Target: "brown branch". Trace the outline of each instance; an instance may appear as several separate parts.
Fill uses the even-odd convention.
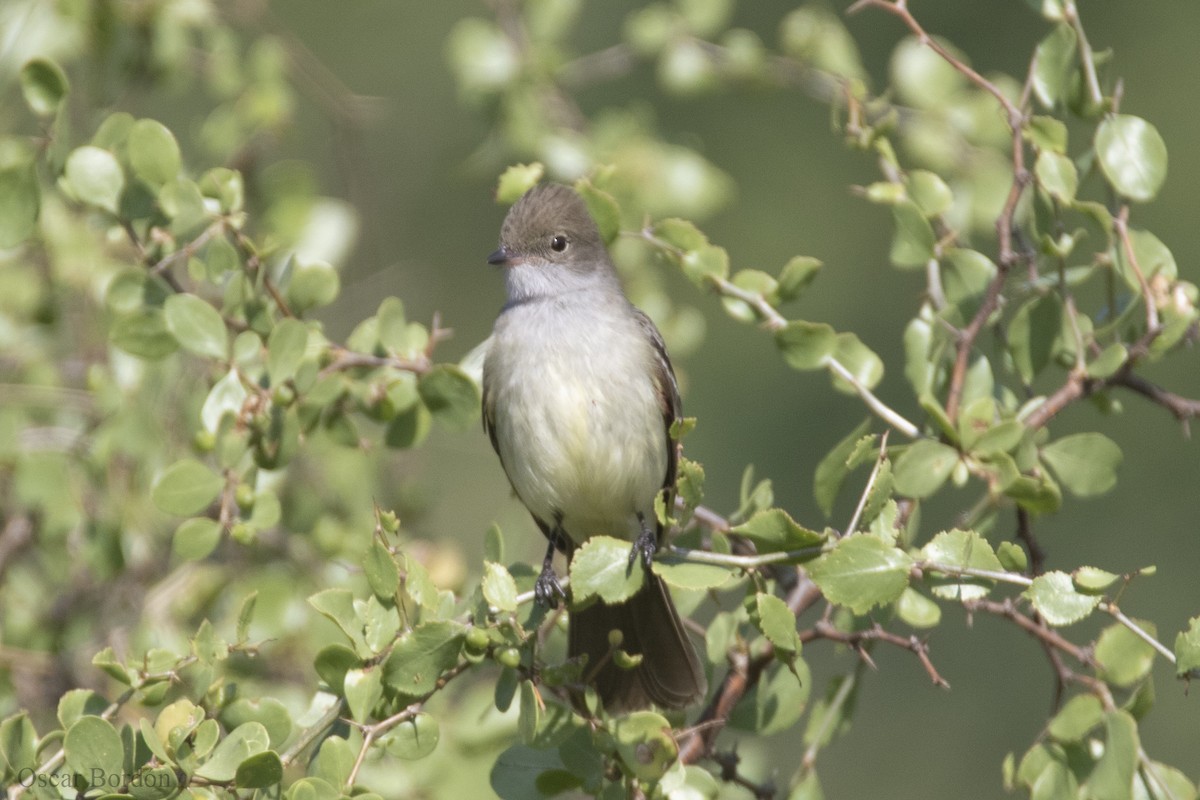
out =
[[[1011,268],[1020,259],[1013,247],[1014,233],[1014,220],[1018,203],[1031,177],[1025,165],[1023,131],[1032,84],[1033,68],[1029,71],[1019,101],[1015,103],[1007,97],[1001,89],[957,57],[925,30],[908,9],[905,0],[857,0],[846,13],[855,13],[867,7],[878,8],[901,19],[923,46],[928,47],[977,87],[991,95],[1003,108],[1012,136],[1013,179],[1004,207],[996,222],[998,245],[998,271],[987,289],[983,301],[969,324],[961,331],[957,342],[954,367],[951,373],[945,409],[951,422],[956,421],[966,375],[974,345],[984,326],[998,307],[1004,283]]]
[[[1130,390],[1162,406],[1172,413],[1178,420],[1186,425],[1192,419],[1200,416],[1200,400],[1187,398],[1169,391],[1130,372],[1119,372],[1108,380],[1109,384]]]
[[[727,752],[714,753],[712,757],[721,769],[720,777],[723,781],[737,785],[746,789],[758,800],[772,800],[776,795],[777,789],[770,780],[760,784],[753,782],[741,774],[738,769],[741,760],[735,749]]]
[[[1022,612],[1010,598],[1000,601],[982,599],[965,601],[963,605],[970,612],[980,611],[1008,619],[1046,645],[1072,658],[1084,666],[1094,666],[1095,662],[1091,652],[1087,648],[1081,647],[1066,639],[1042,622]]]
[[[1103,382],[1087,378],[1082,372],[1072,372],[1065,383],[1044,401],[1041,405],[1034,409],[1024,421],[1025,425],[1034,429],[1043,427],[1058,413],[1072,403],[1095,392]]]
[[[1033,533],[1028,511],[1018,506],[1017,511],[1017,536],[1025,545],[1029,555],[1030,565],[1029,573],[1033,576],[1037,576],[1043,573],[1046,553]]]
[[[824,639],[845,644],[855,649],[868,665],[875,669],[875,663],[870,660],[869,654],[862,648],[864,643],[879,641],[895,646],[915,654],[928,674],[933,684],[942,688],[949,689],[950,685],[939,673],[929,657],[927,644],[915,636],[906,637],[887,630],[877,623],[871,628],[855,631],[842,631],[824,620],[817,622],[812,628],[799,634],[802,644],[819,639]]]

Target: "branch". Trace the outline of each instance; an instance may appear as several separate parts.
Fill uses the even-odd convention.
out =
[[[825,639],[848,645],[854,648],[871,667],[875,669],[875,664],[864,650],[860,649],[863,642],[880,641],[914,653],[920,661],[934,685],[948,690],[951,686],[939,673],[929,657],[927,644],[915,636],[905,637],[886,630],[877,622],[869,629],[845,632],[840,630],[830,623],[821,619],[810,629],[799,633],[801,642],[805,643],[818,639]]]

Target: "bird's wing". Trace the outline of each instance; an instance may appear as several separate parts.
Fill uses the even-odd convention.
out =
[[[662,486],[668,511],[672,508],[681,446],[671,437],[670,430],[672,425],[682,417],[682,407],[677,382],[663,338],[654,324],[645,313],[635,308],[634,310],[637,321],[650,343],[654,354],[653,377],[658,395],[664,426],[664,439],[668,453],[667,467]],[[658,538],[662,537],[661,525]]]

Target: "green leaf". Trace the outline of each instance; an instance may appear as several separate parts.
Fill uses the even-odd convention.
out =
[[[283,703],[273,698],[250,698],[242,697],[223,707],[219,713],[219,719],[226,729],[232,730],[248,722],[259,722],[267,730],[270,747],[277,749],[283,745],[291,734],[294,726],[289,712]]]
[[[1094,728],[1104,720],[1104,711],[1098,696],[1088,693],[1073,696],[1051,720],[1047,730],[1050,736],[1057,741],[1068,743],[1079,742]]]
[[[385,545],[377,539],[373,539],[363,563],[364,571],[373,592],[380,599],[389,602],[393,600],[395,593],[399,586],[399,570],[391,553]]]
[[[109,331],[109,337],[112,344],[131,355],[148,360],[160,360],[173,353],[178,349],[179,343],[170,332],[163,311],[156,308],[144,308],[118,318]]]
[[[1138,229],[1130,229],[1128,233],[1133,255],[1141,274],[1140,278],[1131,261],[1126,248],[1121,246],[1115,247],[1115,262],[1122,277],[1132,291],[1140,293],[1143,279],[1149,283],[1156,275],[1173,282],[1178,276],[1178,265],[1170,249],[1150,231]]]
[[[313,608],[336,624],[355,646],[357,650],[365,648],[362,622],[355,611],[353,594],[349,590],[338,588],[331,588],[317,593],[308,598],[308,602]]]
[[[49,117],[57,114],[62,105],[69,90],[67,76],[58,64],[46,58],[37,57],[25,63],[20,70],[20,85],[26,103],[35,114],[44,117]]]
[[[742,536],[754,542],[760,553],[781,552],[816,548],[823,544],[826,538],[825,534],[813,531],[796,523],[787,512],[779,508],[770,508],[758,512],[745,522],[732,528],[730,533]]]
[[[1008,344],[1015,366],[1023,381],[1030,384],[1049,362],[1055,350],[1062,331],[1062,301],[1055,295],[1045,295],[1032,299],[1021,306],[1014,315],[1008,329]]]
[[[416,603],[423,608],[432,610],[438,608],[439,598],[437,588],[433,583],[424,565],[410,553],[405,553],[404,558],[404,565],[403,569],[405,590]]]
[[[346,673],[350,670],[360,665],[362,661],[354,650],[341,644],[332,644],[321,649],[317,654],[314,660],[314,667],[319,677],[336,692],[339,688],[343,687]]]
[[[517,608],[517,588],[513,577],[503,565],[489,561],[484,563],[484,574],[482,582],[482,592],[486,601],[492,606],[502,611],[515,612]]]
[[[74,689],[69,691],[60,698],[57,710],[57,718],[64,731],[85,715],[100,716],[109,704],[101,695],[89,689]],[[7,741],[4,735],[0,735],[0,742]],[[16,720],[23,715],[17,715],[8,719]],[[0,750],[7,746],[0,743]]]
[[[1086,618],[1095,608],[1101,599],[1096,596],[1082,594],[1076,591],[1069,575],[1060,571],[1052,571],[1035,577],[1025,594],[1048,624],[1055,626],[1068,625]]]
[[[1095,567],[1084,566],[1078,568],[1072,572],[1072,579],[1076,589],[1085,594],[1101,594],[1120,578],[1118,575]]]
[[[151,501],[163,512],[178,516],[192,516],[205,509],[218,495],[224,486],[223,479],[195,459],[185,458],[169,466],[159,477],[151,489]]]
[[[757,625],[763,634],[777,649],[791,653],[799,652],[801,645],[796,628],[796,617],[783,600],[773,594],[758,592],[755,597],[757,616]]]
[[[976,532],[955,529],[937,534],[921,551],[923,559],[931,563],[929,569],[933,569],[934,563],[953,568],[1003,572],[1003,566],[994,553],[989,543]],[[968,576],[955,576],[951,574],[940,574],[935,577],[926,575],[934,595],[947,599],[965,601],[985,597],[994,584],[992,580]]]
[[[729,726],[763,737],[782,732],[793,728],[805,712],[813,681],[807,663],[797,656],[789,665],[780,664],[768,667],[767,671],[737,705],[729,719]]]
[[[777,304],[787,302],[798,297],[815,278],[822,268],[822,262],[815,258],[802,256],[797,256],[790,259],[783,267],[776,281],[774,295],[770,300]]]
[[[138,177],[155,187],[162,186],[177,177],[181,167],[181,158],[179,146],[170,130],[156,120],[148,119],[140,119],[133,126],[129,133],[127,147],[131,166]]]
[[[680,262],[684,273],[690,280],[698,286],[705,286],[707,279],[711,276],[724,279],[729,275],[729,257],[725,249],[719,246],[706,244],[697,249],[684,252]]]
[[[1065,101],[1076,72],[1076,51],[1077,37],[1073,28],[1065,22],[1057,25],[1036,47],[1033,75],[1033,90],[1039,101],[1048,108],[1054,108]]]
[[[201,517],[186,520],[177,527],[172,540],[172,550],[180,558],[186,560],[200,560],[212,553],[220,541],[222,530],[221,526],[216,520]]]
[[[489,786],[501,800],[528,800],[551,796],[539,790],[539,778],[548,773],[556,773],[564,770],[563,761],[557,749],[538,749],[516,744],[505,750],[497,756],[489,775]]]
[[[166,326],[182,347],[197,354],[218,359],[226,358],[228,350],[228,337],[225,323],[219,312],[207,302],[192,294],[175,294],[167,298],[164,307]]]
[[[882,359],[868,347],[853,333],[839,333],[836,338],[836,346],[832,357],[846,369],[857,382],[868,389],[875,388],[884,375],[884,367]],[[857,394],[858,390],[838,373],[833,373],[832,381],[835,389],[851,395]]]
[[[258,592],[256,590],[251,592],[243,599],[237,616],[236,631],[237,640],[239,643],[247,641],[249,628],[252,620],[257,600]]]
[[[1167,173],[1167,148],[1161,136],[1152,124],[1136,116],[1117,114],[1108,117],[1099,124],[1095,135],[1094,146],[1101,169],[1110,184],[1117,193],[1133,201],[1143,202],[1153,199],[1163,184]]]
[[[420,712],[394,727],[383,741],[387,752],[403,760],[416,760],[428,756],[435,750],[440,738],[440,726],[435,716],[424,712]]]
[[[317,307],[328,305],[336,298],[340,290],[340,279],[335,269],[328,263],[316,261],[311,263],[293,262],[286,292],[288,303],[292,311],[299,314]]]
[[[930,496],[942,486],[959,460],[959,452],[953,448],[933,439],[920,439],[907,447],[896,460],[894,465],[895,487],[899,494],[918,499]]]
[[[518,731],[521,741],[525,744],[532,744],[537,734],[541,715],[541,710],[538,700],[536,689],[531,681],[522,680],[519,687],[519,704]]]
[[[690,221],[677,218],[669,218],[658,221],[654,226],[653,231],[655,237],[682,251],[692,251],[702,247],[708,243],[707,237]]]
[[[1044,150],[1038,157],[1035,166],[1035,175],[1040,186],[1052,197],[1063,205],[1068,205],[1074,200],[1078,185],[1078,174],[1073,162],[1066,156]]]
[[[495,194],[496,201],[501,204],[510,205],[514,203],[541,180],[544,174],[544,166],[539,162],[534,162],[530,164],[517,164],[508,167],[500,176]]]
[[[271,384],[275,386],[294,377],[305,355],[308,338],[308,328],[304,323],[293,318],[286,318],[278,323],[272,330],[268,341],[267,368]]]
[[[1010,572],[1023,573],[1028,567],[1028,558],[1023,547],[1011,541],[1005,541],[1000,543],[996,550],[997,557],[1005,569]]]
[[[80,201],[116,214],[120,197],[125,185],[124,175],[115,156],[106,150],[88,145],[74,150],[68,157],[65,165],[63,179],[71,194]]]
[[[500,563],[505,562],[505,543],[503,533],[500,527],[497,523],[493,522],[485,533],[484,544],[484,556],[485,560]]]
[[[894,232],[889,256],[892,263],[899,268],[922,268],[935,257],[936,238],[931,225],[915,202],[907,200],[899,202],[892,206]]]
[[[897,602],[896,610],[899,616],[905,623],[915,628],[929,628],[936,627],[941,621],[941,611],[940,606],[911,587],[907,587]]]
[[[1131,687],[1147,676],[1152,668],[1156,652],[1151,645],[1124,625],[1116,623],[1105,628],[1095,644],[1095,657],[1101,677],[1109,684],[1120,687]],[[1151,636],[1155,638],[1157,631],[1152,622],[1133,620]]]
[[[1048,151],[1065,154],[1067,149],[1068,137],[1067,127],[1061,120],[1050,116],[1035,116],[1029,117],[1024,137],[1036,148],[1041,151]]]
[[[640,558],[630,559],[631,545],[629,541],[605,536],[593,536],[577,549],[570,565],[570,576],[573,598],[577,604],[595,596],[610,604],[623,602],[640,590],[644,582],[644,568]]]
[[[620,209],[614,197],[610,194],[596,187],[587,178],[581,178],[574,183],[575,189],[585,202],[592,217],[596,223],[604,242],[610,243],[615,240],[620,231]]]
[[[678,747],[673,736],[670,723],[659,714],[648,711],[637,711],[615,720],[612,726],[612,734],[616,744],[616,750],[627,771],[640,781],[656,781],[662,777],[678,755]]]
[[[814,475],[814,497],[820,510],[828,517],[832,512],[833,505],[850,469],[847,461],[869,429],[872,420],[868,418],[863,420],[851,433],[838,442],[830,452],[821,459],[816,468]]]
[[[435,419],[450,430],[457,432],[468,430],[478,422],[480,404],[478,388],[473,380],[462,370],[455,366],[443,364],[436,366],[419,379],[418,388],[421,398]]]
[[[949,187],[941,177],[935,173],[925,170],[912,170],[908,175],[907,191],[912,200],[926,217],[935,217],[946,213],[950,208],[953,202],[953,195]]]
[[[227,658],[229,653],[229,646],[224,640],[217,636],[215,630],[206,618],[201,624],[192,642],[192,651],[200,663],[210,665]]]
[[[1041,458],[1054,472],[1059,481],[1076,496],[1087,497],[1103,494],[1116,484],[1116,469],[1123,457],[1120,447],[1109,438],[1096,432],[1068,435],[1041,448]]]
[[[356,753],[343,736],[331,735],[324,740],[309,768],[310,775],[327,783],[331,786],[345,786],[355,763]],[[336,790],[332,793],[334,798],[340,795]]]
[[[1138,760],[1140,746],[1136,721],[1126,712],[1119,710],[1107,713],[1105,720],[1106,735],[1103,752],[1087,780],[1087,796],[1096,800],[1131,800],[1133,796],[1133,782]]]
[[[266,751],[269,745],[269,736],[264,726],[257,722],[247,722],[237,727],[218,743],[208,760],[196,770],[195,775],[214,781],[227,781],[235,779],[239,766],[250,757]]]
[[[16,775],[35,766],[36,760],[37,732],[26,713],[22,711],[0,721],[0,767],[7,767],[10,775]],[[85,691],[74,689],[70,694]],[[0,776],[6,773],[0,768]],[[60,712],[60,720],[65,716]],[[95,695],[89,691],[88,696]],[[64,727],[71,727],[64,723]]]
[[[40,210],[40,190],[35,169],[32,164],[13,164],[0,168],[0,249],[8,249],[22,243],[35,233]]]
[[[449,621],[424,622],[401,636],[384,665],[384,681],[390,687],[408,696],[421,697],[433,691],[442,674],[457,664],[464,630],[462,625]]]
[[[810,563],[808,567],[809,576],[830,602],[846,606],[856,614],[864,614],[877,605],[885,605],[897,599],[907,586],[913,559],[901,550],[871,535],[854,535],[843,538],[832,551]]]
[[[798,320],[789,322],[786,326],[774,332],[777,346],[782,350],[785,362],[794,369],[805,371],[824,368],[837,345],[837,335],[829,325]]]
[[[249,757],[239,764],[235,773],[234,780],[239,789],[252,789],[265,788],[280,783],[283,778],[283,766],[279,755],[273,751],[269,750]]]
[[[382,670],[377,666],[366,668],[354,668],[346,671],[343,681],[344,695],[352,717],[356,722],[365,723],[371,715],[372,711],[383,697]]]
[[[103,785],[110,777],[123,775],[124,769],[124,747],[120,736],[111,723],[97,716],[84,716],[67,729],[63,742],[67,768],[73,773],[82,777],[88,785],[96,786]]]
[[[428,435],[431,429],[433,416],[425,406],[419,403],[414,405],[406,411],[399,413],[389,422],[384,435],[384,441],[387,447],[405,449],[412,448],[420,445]]]
[[[1194,670],[1200,669],[1200,616],[1190,618],[1188,630],[1177,634],[1174,645],[1174,651],[1177,660],[1176,667],[1176,674],[1180,677],[1186,676]]]
[[[678,476],[676,484],[678,495],[689,508],[694,508],[702,502],[704,497],[703,487],[705,475],[703,466],[683,456],[678,462]]]
[[[655,559],[651,565],[652,571],[661,577],[665,582],[674,587],[686,590],[705,590],[717,588],[728,582],[736,574],[731,568],[719,565],[694,562],[674,553],[668,553]]]
[[[1100,354],[1087,364],[1087,375],[1092,378],[1106,378],[1111,376],[1124,365],[1128,357],[1128,352],[1122,343],[1113,343],[1104,349]]]

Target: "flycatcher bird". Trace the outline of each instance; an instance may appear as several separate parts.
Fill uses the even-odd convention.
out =
[[[599,601],[569,615],[569,656],[588,656],[585,670],[607,711],[616,712],[648,707],[681,708],[700,700],[707,690],[704,672],[662,580],[647,567],[664,534],[653,509],[656,496],[665,491],[668,502],[673,496],[678,454],[668,428],[682,415],[676,381],[661,335],[649,318],[626,299],[599,231],[580,196],[565,185],[545,184],[532,188],[511,208],[502,226],[499,247],[487,260],[503,268],[508,298],[497,319],[483,371],[483,423],[514,490],[549,542],[535,590],[539,602],[553,606],[565,594],[552,568],[555,549],[570,555],[591,536],[605,535],[632,540],[629,564],[640,557],[647,568],[644,586],[624,603],[609,605]],[[637,667],[625,671],[613,663],[609,635],[620,630],[622,651],[643,657]]]

